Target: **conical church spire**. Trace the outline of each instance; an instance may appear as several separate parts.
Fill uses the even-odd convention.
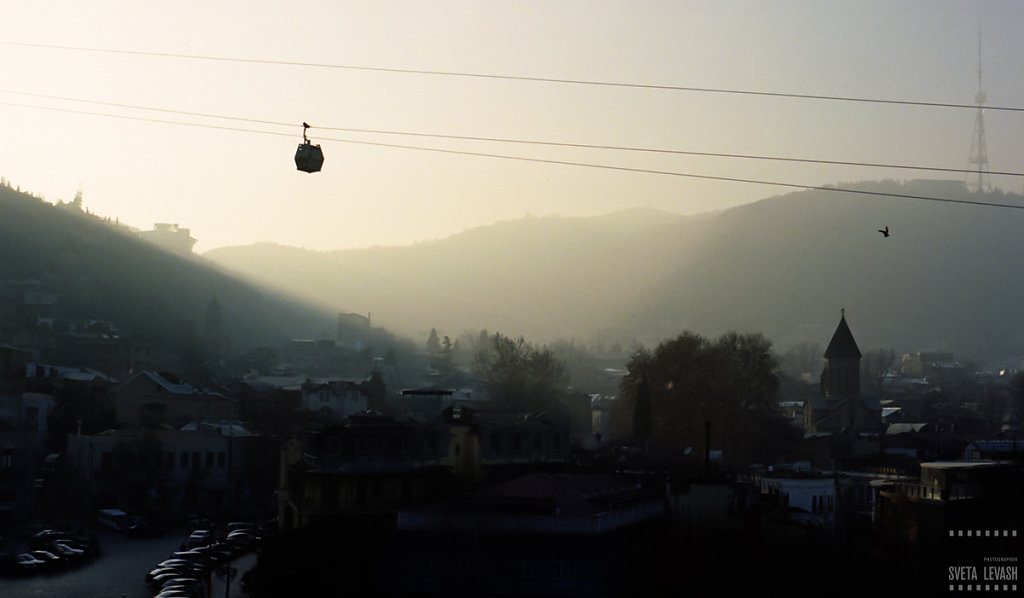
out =
[[[840,321],[824,354],[826,364],[821,377],[821,391],[827,396],[854,396],[859,395],[860,364],[861,354],[845,319],[845,310],[842,310]]]
[[[847,359],[854,358],[858,359],[862,356],[845,319],[845,309],[841,309],[841,319],[824,354],[825,359]]]

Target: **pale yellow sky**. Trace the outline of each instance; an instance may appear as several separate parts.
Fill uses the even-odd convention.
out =
[[[958,168],[966,168],[974,120],[972,110],[870,104],[177,58],[28,47],[24,43],[131,51],[401,69],[971,104],[977,89],[977,27],[984,29],[985,86],[990,105],[1024,107],[1024,3],[908,1],[801,2],[401,1],[209,2],[35,1],[0,1],[0,175],[48,200],[71,199],[80,184],[89,210],[141,228],[168,221],[192,229],[199,253],[221,246],[268,241],[320,250],[412,243],[527,214],[593,215],[641,205],[685,213],[720,209],[787,191],[783,188],[358,144],[362,141],[819,186],[867,179],[962,178],[905,171],[508,144],[311,129],[311,137],[322,142],[326,160],[321,174],[297,173],[291,160],[305,120],[315,126]],[[1023,172],[1024,113],[989,110],[986,115],[991,170]],[[286,123],[291,127],[137,110],[126,105]],[[83,112],[217,125],[272,133],[202,128],[87,114]],[[1020,193],[1020,177],[992,177],[994,185]],[[57,98],[114,103],[119,107]]]

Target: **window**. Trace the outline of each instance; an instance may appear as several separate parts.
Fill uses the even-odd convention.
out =
[[[180,468],[187,468],[189,465],[189,452],[182,451],[180,455]]]
[[[214,468],[214,452],[208,451],[206,454],[206,468]]]
[[[217,453],[217,467],[224,468],[226,463],[226,454],[223,450]]]
[[[201,453],[197,451],[193,451],[191,461],[192,459],[192,467],[197,470],[201,465],[200,456],[201,458]]]
[[[165,452],[165,459],[164,457],[165,464],[165,468],[171,470],[175,469],[175,454],[173,451]]]

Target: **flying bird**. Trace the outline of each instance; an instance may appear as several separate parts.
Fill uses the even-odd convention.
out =
[[[886,225],[884,229],[878,229],[878,233],[879,231],[883,236],[884,237],[888,237],[890,236],[889,227],[887,226]]]

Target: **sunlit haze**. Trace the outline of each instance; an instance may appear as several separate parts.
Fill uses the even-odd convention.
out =
[[[870,179],[963,178],[962,174],[528,144],[337,130],[346,129],[966,169],[976,114],[971,108],[917,106],[577,83],[581,81],[974,105],[978,84],[978,33],[982,35],[983,86],[990,107],[1024,107],[1024,4],[1015,1],[701,2],[468,1],[148,2],[17,1],[0,3],[0,131],[0,176],[49,201],[70,200],[80,185],[89,211],[145,230],[162,221],[192,229],[197,251],[267,241],[319,250],[415,243],[526,214],[584,216],[643,206],[684,214],[716,210],[785,192],[784,187],[687,177],[683,174],[818,186]],[[1024,113],[991,109],[985,113],[991,171],[1024,172]],[[327,157],[321,173],[298,173],[292,159],[305,120]],[[993,186],[1019,193],[1021,178],[992,175]]]

